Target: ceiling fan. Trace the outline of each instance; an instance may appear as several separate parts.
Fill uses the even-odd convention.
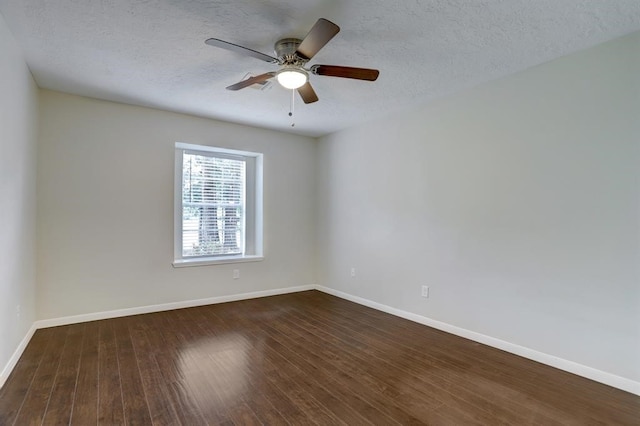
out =
[[[278,41],[274,44],[275,57],[238,45],[222,40],[214,38],[206,39],[206,44],[256,58],[266,62],[279,65],[280,70],[266,73],[251,77],[229,86],[225,89],[236,91],[255,84],[263,83],[274,77],[284,87],[288,89],[297,90],[303,101],[308,104],[319,100],[309,81],[309,74],[356,79],[360,80],[375,81],[379,74],[379,70],[340,66],[315,64],[308,68],[304,67],[341,29],[331,21],[321,18],[314,25],[306,36],[302,40],[295,38],[285,38]]]

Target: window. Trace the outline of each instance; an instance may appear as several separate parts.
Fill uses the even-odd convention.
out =
[[[262,154],[249,152],[180,143],[176,143],[175,184],[175,231],[174,266],[185,266],[258,260],[262,260]]]

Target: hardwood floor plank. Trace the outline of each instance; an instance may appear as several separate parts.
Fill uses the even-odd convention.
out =
[[[328,383],[330,376],[325,374],[321,368],[307,362],[296,353],[291,346],[283,346],[278,338],[279,334],[274,332],[269,326],[265,324],[262,334],[270,337],[266,349],[272,354],[271,365],[265,367],[265,371],[287,372],[290,378],[300,383],[308,390],[314,390],[315,398],[326,407],[330,407],[336,416],[350,424],[365,424],[385,419],[385,415],[356,395],[345,393],[333,385],[329,389],[321,383]],[[233,316],[227,314],[225,319],[234,325],[247,320],[240,316]],[[387,416],[386,421],[389,424],[397,423]],[[284,369],[283,366],[291,366]],[[358,406],[358,410],[353,409]]]
[[[277,402],[268,398],[262,408],[268,411],[257,413],[258,417],[271,418],[278,418],[282,417],[280,409],[275,408],[283,404],[288,419],[293,419],[293,424],[317,424],[304,419],[310,418],[304,411],[304,407],[299,405],[287,390],[286,384],[271,377],[265,377],[265,366],[269,365],[264,353],[264,346],[254,342],[251,346],[247,341],[252,338],[245,333],[234,342],[228,340],[228,336],[237,334],[237,324],[228,329],[228,323],[216,315],[210,314],[209,310],[201,311],[195,310],[191,313],[196,315],[195,323],[211,339],[219,339],[235,347],[234,349],[244,351],[249,359],[243,364],[241,369],[237,368],[235,376],[245,381],[245,387],[242,392],[237,392],[232,397],[236,404],[244,403],[250,406],[256,406],[255,400],[262,395],[278,395]],[[230,378],[224,385],[234,389],[239,386]],[[261,351],[255,351],[256,347],[262,347]],[[263,344],[262,338],[255,339]],[[326,418],[322,412],[319,417]],[[216,327],[208,327],[213,323]]]
[[[263,425],[251,408],[245,403],[237,404],[231,411],[232,422],[236,425],[241,425],[254,426]]]
[[[219,380],[214,371],[209,370],[209,356],[201,349],[206,349],[206,340],[207,336],[200,331],[197,324],[192,317],[192,309],[169,311],[166,319],[172,326],[179,325],[180,332],[174,334],[176,349],[174,357],[176,367],[174,374],[180,386],[185,392],[184,397],[189,399],[198,410],[198,414],[209,424],[218,424],[233,423],[225,403],[217,386]]]
[[[52,332],[51,344],[47,346],[45,353],[38,367],[32,383],[26,395],[23,403],[14,422],[15,425],[20,425],[41,424],[47,407],[60,362],[63,349],[65,345],[70,326],[64,326],[62,327],[55,327]]]
[[[395,344],[390,344],[383,340],[362,334],[354,329],[342,328],[340,323],[336,328],[324,334],[334,341],[337,337],[357,348],[367,348],[369,355],[385,366],[384,368],[394,371],[394,376],[404,376],[408,377],[402,383],[411,387],[411,395],[417,394],[426,397],[425,390],[433,398],[444,404],[453,407],[462,407],[469,404],[485,412],[489,416],[513,423],[521,422],[521,416],[504,405],[512,402],[505,399],[502,405],[498,405],[492,400],[485,398],[482,393],[469,390],[467,386],[454,386],[451,381],[445,380],[436,367],[431,364],[424,364],[424,360],[419,357],[410,358],[410,353]],[[312,320],[307,312],[307,320],[301,318],[296,321],[311,321],[305,325],[310,328]],[[397,399],[410,394],[405,390]],[[477,411],[475,415],[481,417],[477,420],[486,421]],[[424,376],[423,371],[428,371],[430,375]],[[447,369],[446,373],[450,375],[451,369]],[[469,377],[465,377],[465,383]]]
[[[84,425],[95,425],[98,421],[98,383],[99,361],[99,327],[98,323],[94,321],[85,324],[85,329],[83,338],[78,377],[71,419],[71,424]]]
[[[176,424],[181,424],[170,396],[170,392],[167,387],[156,359],[156,355],[161,349],[152,345],[150,341],[156,339],[160,335],[151,322],[153,314],[137,316],[135,323],[130,325],[129,330],[132,346],[148,408],[153,424],[171,425]]]
[[[438,364],[443,363],[446,376],[442,377],[446,381],[456,380],[455,381],[468,383],[469,390],[479,395],[491,395],[492,400],[497,399],[501,400],[501,405],[513,412],[528,417],[533,413],[538,417],[542,417],[546,423],[551,423],[550,417],[563,418],[563,411],[551,406],[544,407],[540,400],[525,394],[513,392],[509,386],[500,385],[499,389],[495,388],[496,383],[500,383],[484,375],[482,370],[476,369],[472,359],[462,360],[462,364],[454,362],[450,362],[451,356],[445,353],[437,352],[432,355]],[[407,336],[403,334],[400,338],[405,340],[397,342],[408,357],[418,357],[425,356],[425,352],[416,351],[411,355],[412,351],[409,345],[414,339],[406,339]],[[386,338],[400,335],[397,330],[388,334],[376,328],[372,330]],[[477,361],[480,365],[485,357],[478,355]],[[551,415],[545,415],[543,411],[552,411]],[[464,354],[464,351],[456,351],[456,353]],[[432,348],[427,349],[432,352]]]
[[[391,398],[397,407],[405,413],[399,418],[410,417],[402,423],[416,419],[433,423],[443,423],[447,416],[440,415],[438,410],[444,403],[433,395],[440,389],[432,388],[432,394],[425,393],[420,387],[413,387],[410,394],[405,394],[398,386],[398,377],[405,377],[401,372],[389,370],[389,366],[383,366],[374,361],[372,366],[371,359],[363,358],[350,358],[347,352],[334,351],[326,342],[319,344],[294,338],[288,340],[281,340],[282,346],[279,350],[284,351],[286,347],[290,347],[300,354],[300,360],[310,360],[316,365],[322,365],[322,359],[331,360],[328,366],[323,367],[323,370],[336,371],[347,371],[352,374],[351,379],[364,378],[363,388],[376,389],[388,399],[384,405],[386,409]],[[277,334],[281,336],[294,336],[297,334],[292,328]],[[468,422],[472,419],[458,418],[454,420]],[[345,382],[339,382],[337,387],[345,387]],[[398,418],[399,414],[396,410],[393,418]]]
[[[105,320],[98,322],[98,406],[97,420],[98,424],[109,425],[117,425],[124,424],[125,420],[124,411],[124,404],[122,396],[121,377],[121,372],[118,360],[117,347],[113,321]]]
[[[640,425],[640,397],[522,358],[316,291],[298,293],[37,330],[0,394],[0,424],[155,425],[332,425],[401,424],[460,425],[465,424],[570,425],[597,424]]]
[[[230,321],[235,324],[243,322],[243,316],[247,316],[246,312],[251,312],[250,316],[262,316],[263,312],[259,312],[259,306],[247,306],[239,315],[234,317],[234,312],[219,314],[223,317],[229,317]],[[278,354],[287,354],[286,359],[290,361],[298,355],[288,353],[288,347],[296,342],[284,343],[282,344],[278,343],[274,350]],[[401,419],[403,424],[413,424],[420,423],[420,420],[405,413],[396,411],[396,418]],[[442,421],[441,416],[432,411],[426,411],[421,414],[427,418],[436,418]],[[270,328],[268,324],[275,322],[279,323],[283,322],[284,317],[279,317],[278,321],[262,322],[264,329]],[[341,383],[337,386],[332,387],[332,391],[334,392],[345,384]],[[280,333],[276,332],[273,336],[284,336],[288,333]],[[385,420],[384,424],[392,424],[395,420]],[[378,413],[378,421],[385,416]],[[368,387],[364,386],[358,390],[361,392]],[[333,371],[335,365],[326,370]],[[279,368],[282,368],[282,363],[278,363]],[[424,403],[421,403],[421,410],[424,406]],[[253,302],[245,302],[250,304]],[[356,424],[361,424],[361,421]],[[316,374],[314,371],[314,378]],[[313,355],[312,353],[307,355]]]
[[[166,391],[180,422],[185,425],[207,424],[200,409],[191,396],[189,387],[185,382],[178,366],[180,358],[180,342],[177,336],[182,326],[181,322],[173,323],[168,315],[164,313],[150,315],[151,327],[160,332],[150,333],[150,338],[155,348],[155,357],[162,379],[166,384]]]
[[[255,393],[253,397],[248,401],[246,403],[251,409],[261,423],[267,425],[286,425],[291,424],[287,419],[274,405],[268,398],[266,398],[262,392],[266,391],[269,392],[264,385],[260,393]]]
[[[357,415],[365,420],[355,421],[351,424],[377,423],[382,421],[386,424],[402,424],[415,423],[418,419],[396,407],[390,408],[383,404],[376,408],[376,403],[381,403],[383,399],[372,396],[370,391],[365,387],[359,387],[362,383],[357,376],[351,376],[339,369],[335,369],[335,365],[320,363],[322,356],[315,357],[308,353],[300,352],[292,345],[278,339],[271,342],[270,348],[273,353],[285,358],[285,362],[292,362],[299,368],[303,369],[302,382],[305,386],[310,387],[309,378],[320,379],[326,389],[333,393],[334,398],[338,398],[346,404],[346,409],[357,410]],[[327,406],[331,407],[331,402],[323,398],[319,399]],[[333,370],[333,374],[321,373],[328,370]],[[350,383],[358,383],[353,388]],[[305,355],[310,355],[309,361]],[[341,416],[340,411],[335,414]],[[357,392],[351,392],[357,388]]]
[[[85,324],[76,324],[70,326],[65,345],[62,352],[59,365],[45,414],[43,420],[43,424],[53,424],[57,423],[68,424],[70,423],[76,390],[84,334],[85,328]]]
[[[38,368],[42,361],[50,344],[53,344],[52,339],[55,337],[53,333],[40,331],[35,332],[33,337],[26,347],[24,352],[19,361],[4,385],[0,390],[0,425],[9,425],[13,423],[24,401]]]
[[[438,337],[451,340],[448,344],[449,354],[440,348],[429,348],[437,362],[447,362],[451,357],[450,353],[454,353],[468,367],[462,368],[460,364],[448,362],[447,375],[452,377],[451,372],[459,375],[455,380],[465,380],[472,384],[472,389],[479,394],[496,395],[518,406],[511,409],[516,412],[523,412],[527,407],[535,412],[537,417],[547,417],[546,421],[550,421],[550,417],[563,417],[563,413],[568,409],[573,410],[578,407],[584,421],[594,420],[600,416],[605,415],[615,421],[624,421],[629,418],[619,406],[610,410],[606,408],[608,403],[600,404],[597,408],[583,399],[581,391],[569,398],[558,387],[553,381],[554,376],[574,376],[534,362],[526,362],[528,368],[538,379],[533,387],[530,380],[523,379],[522,369],[518,369],[517,364],[524,360],[519,357],[463,339],[458,339],[440,332]],[[397,338],[397,343],[408,356],[421,356],[425,355],[415,343],[421,339],[414,339],[405,327],[420,331],[422,326],[407,321],[385,322],[384,314],[371,310],[366,312],[368,317],[358,319],[363,333],[377,333],[386,339]],[[553,414],[545,416],[541,407]],[[500,383],[499,393],[494,390],[497,383]],[[340,315],[333,306],[331,313]],[[581,377],[584,382],[589,384],[594,383]],[[500,358],[504,362],[494,362]],[[492,364],[485,361],[492,360]]]
[[[140,373],[135,353],[131,339],[130,327],[135,326],[139,320],[138,316],[119,318],[113,320],[117,353],[117,358],[120,371],[120,380],[125,422],[134,425],[151,424],[152,422],[150,411]]]

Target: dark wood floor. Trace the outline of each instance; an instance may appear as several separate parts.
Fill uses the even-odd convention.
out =
[[[640,424],[640,397],[491,348],[315,291],[37,330],[0,394],[0,425],[127,424],[137,425],[334,424],[362,425],[367,424],[515,424]]]

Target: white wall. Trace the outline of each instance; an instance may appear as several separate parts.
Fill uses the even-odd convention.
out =
[[[322,139],[319,148],[319,284],[548,354],[640,382],[640,33],[635,34],[537,67],[395,117],[333,134]],[[430,285],[430,299],[420,298],[420,285]],[[356,267],[356,277],[350,277],[350,267]]]
[[[0,14],[0,372],[0,387],[9,371],[8,363],[22,340],[27,334],[35,318],[35,279],[36,175],[37,89],[20,51]],[[16,307],[20,305],[20,316],[17,315]]]
[[[38,316],[43,319],[289,287],[315,283],[315,163],[316,143],[314,139],[139,107],[129,106],[42,90],[38,170]],[[176,141],[225,147],[264,153],[264,244],[265,260],[261,262],[180,268],[173,269],[173,201],[174,145]],[[240,269],[240,279],[232,280],[232,269]]]

